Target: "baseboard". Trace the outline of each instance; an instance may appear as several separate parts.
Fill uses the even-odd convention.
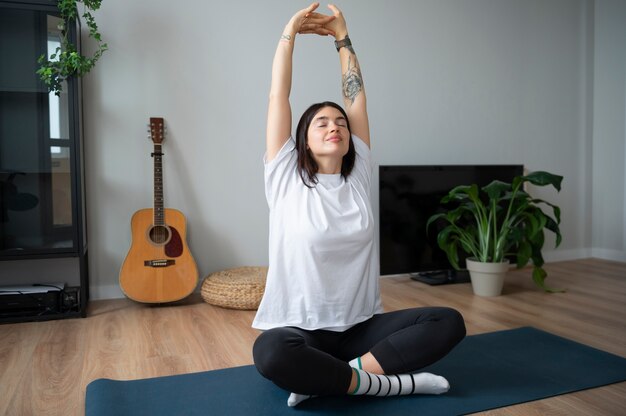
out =
[[[90,286],[90,300],[98,300],[113,299],[124,298],[125,296],[118,285],[105,285],[97,286],[93,285],[95,286]]]
[[[594,248],[591,249],[592,257],[601,259],[614,261],[621,262],[626,262],[626,251],[622,251],[610,249]]]
[[[118,285],[104,285],[102,286],[90,286],[90,300],[96,300],[117,299],[126,297]],[[200,286],[194,291],[200,293]]]
[[[562,250],[558,249],[553,251],[547,250],[543,250],[542,254],[546,263],[554,262],[574,260],[586,258],[593,257],[592,250],[588,248],[583,248],[579,249]]]
[[[596,248],[585,248],[581,249],[561,250],[548,251],[544,250],[543,255],[544,259],[547,263],[554,262],[574,260],[587,258],[591,258],[591,257],[605,260],[621,262],[626,262],[626,252],[617,250]]]

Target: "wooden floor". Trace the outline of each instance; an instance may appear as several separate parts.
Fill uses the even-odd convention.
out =
[[[0,325],[0,415],[83,415],[86,384],[97,378],[133,379],[177,374],[252,364],[251,347],[258,333],[250,327],[255,312],[227,310],[204,303],[196,294],[179,306],[153,307],[137,304],[125,299],[90,302],[87,318],[43,322]],[[515,271],[508,276],[503,295],[495,298],[483,298],[472,295],[470,284],[431,287],[404,277],[383,278],[381,284],[385,310],[393,310],[415,306],[442,305],[454,307],[464,315],[469,335],[529,325],[626,357],[626,264],[589,259],[548,264],[550,285],[567,289],[565,294],[545,294],[534,288],[528,270]],[[624,415],[626,411],[626,382],[482,413],[488,415]]]

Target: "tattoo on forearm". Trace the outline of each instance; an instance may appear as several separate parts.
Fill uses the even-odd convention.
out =
[[[353,104],[355,99],[362,90],[363,88],[363,83],[361,73],[353,49],[349,47],[352,55],[349,58],[347,71],[342,75],[342,87],[344,98],[350,100],[351,104]],[[354,56],[354,64],[351,62]]]
[[[285,34],[283,34],[280,39],[282,41],[287,41],[287,42],[291,41],[292,38],[291,35]]]

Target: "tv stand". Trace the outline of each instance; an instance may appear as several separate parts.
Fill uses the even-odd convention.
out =
[[[439,270],[410,273],[410,278],[430,285],[438,285],[462,283],[466,283],[470,282],[469,272],[466,270],[456,270],[453,269],[449,270]]]

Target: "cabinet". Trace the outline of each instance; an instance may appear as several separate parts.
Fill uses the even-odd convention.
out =
[[[55,1],[0,1],[0,322],[50,319],[85,316],[88,297],[88,258],[85,207],[81,79],[65,80],[60,96],[49,93],[37,74],[37,58],[44,53],[52,54],[60,43],[61,33],[59,26],[61,22]],[[78,22],[68,30],[69,39],[80,49],[80,27]],[[68,276],[68,261],[75,266],[76,275]]]

